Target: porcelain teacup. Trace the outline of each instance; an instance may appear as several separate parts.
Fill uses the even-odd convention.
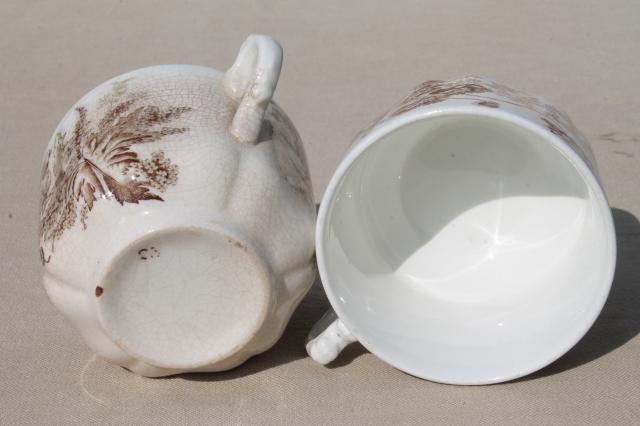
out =
[[[101,357],[145,376],[160,376],[184,372],[226,370],[271,347],[280,336],[291,314],[311,285],[315,275],[313,232],[316,212],[304,151],[298,134],[284,111],[271,100],[281,70],[282,50],[278,43],[266,36],[251,35],[242,46],[234,65],[225,73],[199,66],[165,65],[136,70],[107,81],[85,95],[62,119],[47,148],[42,174],[40,254],[45,270],[44,285],[54,305],[76,325],[90,348]]]
[[[418,377],[450,384],[489,384],[514,379],[544,367],[568,351],[590,328],[605,303],[615,270],[616,246],[612,217],[589,143],[562,112],[547,102],[484,78],[469,77],[456,80],[425,82],[357,137],[355,142],[336,170],[321,201],[316,232],[316,254],[322,283],[333,309],[312,331],[306,347],[311,357],[322,364],[332,361],[347,344],[356,340],[387,363]]]

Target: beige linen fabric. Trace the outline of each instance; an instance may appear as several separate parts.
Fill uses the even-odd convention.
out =
[[[376,2],[212,1],[41,1],[3,0],[0,4],[0,320],[0,424],[90,424],[94,423],[209,424],[640,424],[640,259],[640,1],[538,1],[534,2],[480,1]],[[85,92],[114,75],[149,64],[192,63],[224,69],[231,65],[240,44],[250,32],[265,32],[281,40],[285,50],[285,62],[276,98],[296,124],[306,144],[317,200],[354,135],[424,79],[456,77],[470,73],[490,76],[503,83],[544,96],[564,108],[592,142],[617,225],[619,260],[615,282],[605,310],[589,334],[563,358],[535,375],[510,383],[485,387],[445,386],[417,379],[392,368],[354,344],[328,369],[315,364],[304,353],[304,336],[328,305],[318,282],[297,311],[282,339],[273,349],[230,372],[156,379],[141,378],[94,357],[62,316],[54,310],[41,286],[37,236],[40,161],[46,143],[62,115]]]

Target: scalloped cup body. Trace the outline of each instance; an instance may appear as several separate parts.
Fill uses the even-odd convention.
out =
[[[238,105],[223,92],[224,73],[198,66],[167,65],[141,69],[116,77],[88,93],[63,117],[48,147],[43,174],[41,254],[45,267],[44,284],[52,301],[80,331],[88,344],[97,355],[145,376],[158,376],[195,371],[218,371],[232,368],[272,346],[281,334],[294,308],[311,286],[316,271],[313,263],[315,208],[303,147],[292,124],[277,104],[269,103],[257,144],[239,143],[228,130]]]

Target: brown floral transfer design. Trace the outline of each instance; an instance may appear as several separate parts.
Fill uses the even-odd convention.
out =
[[[274,145],[276,157],[279,167],[288,183],[309,202],[314,204],[312,187],[306,157],[298,134],[290,120],[278,105],[273,103],[267,111],[265,123],[268,123],[280,138]],[[268,127],[263,124],[263,128]]]
[[[111,92],[99,100],[95,122],[89,119],[87,109],[83,106],[75,107],[76,120],[72,130],[56,132],[52,145],[46,154],[41,177],[40,233],[41,243],[40,254],[43,264],[49,262],[51,255],[45,257],[45,245],[50,244],[49,251],[54,252],[54,242],[79,221],[82,228],[87,229],[87,220],[94,205],[100,199],[108,200],[113,199],[122,205],[126,203],[138,203],[143,200],[164,201],[159,194],[164,192],[168,186],[176,185],[178,177],[178,166],[172,163],[162,150],[152,152],[150,158],[141,158],[134,146],[156,142],[167,136],[187,132],[187,128],[168,125],[192,109],[188,107],[161,107],[144,103],[145,92],[128,92],[127,81],[113,83]]]
[[[499,103],[494,101],[490,101],[486,100],[487,101],[478,101],[477,103],[478,105],[493,108],[499,108]]]
[[[449,81],[439,80],[431,80],[423,83],[414,89],[394,110],[390,116],[398,115],[418,107],[438,103],[457,96],[479,94],[490,92],[492,90],[483,81],[466,78],[465,79]],[[481,96],[479,100],[485,100]]]
[[[577,143],[571,135],[579,134],[568,117],[552,105],[537,97],[531,96],[490,80],[473,76],[453,80],[430,80],[419,85],[414,90],[389,112],[378,119],[359,135],[363,134],[381,122],[419,107],[454,99],[471,101],[480,106],[497,109],[504,105],[510,105],[529,110],[539,117],[542,123],[548,130],[561,138],[579,154],[591,168],[595,170],[591,154],[586,152],[584,148]]]

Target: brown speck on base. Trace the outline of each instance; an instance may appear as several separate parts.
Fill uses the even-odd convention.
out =
[[[96,297],[100,297],[103,293],[104,291],[102,287],[98,286],[95,289],[95,295]]]
[[[238,241],[234,241],[233,244],[236,247],[241,250],[245,252],[249,252],[248,251],[247,247],[242,244],[242,243]]]
[[[12,213],[9,213],[8,216],[9,219],[12,219],[13,217]]]

